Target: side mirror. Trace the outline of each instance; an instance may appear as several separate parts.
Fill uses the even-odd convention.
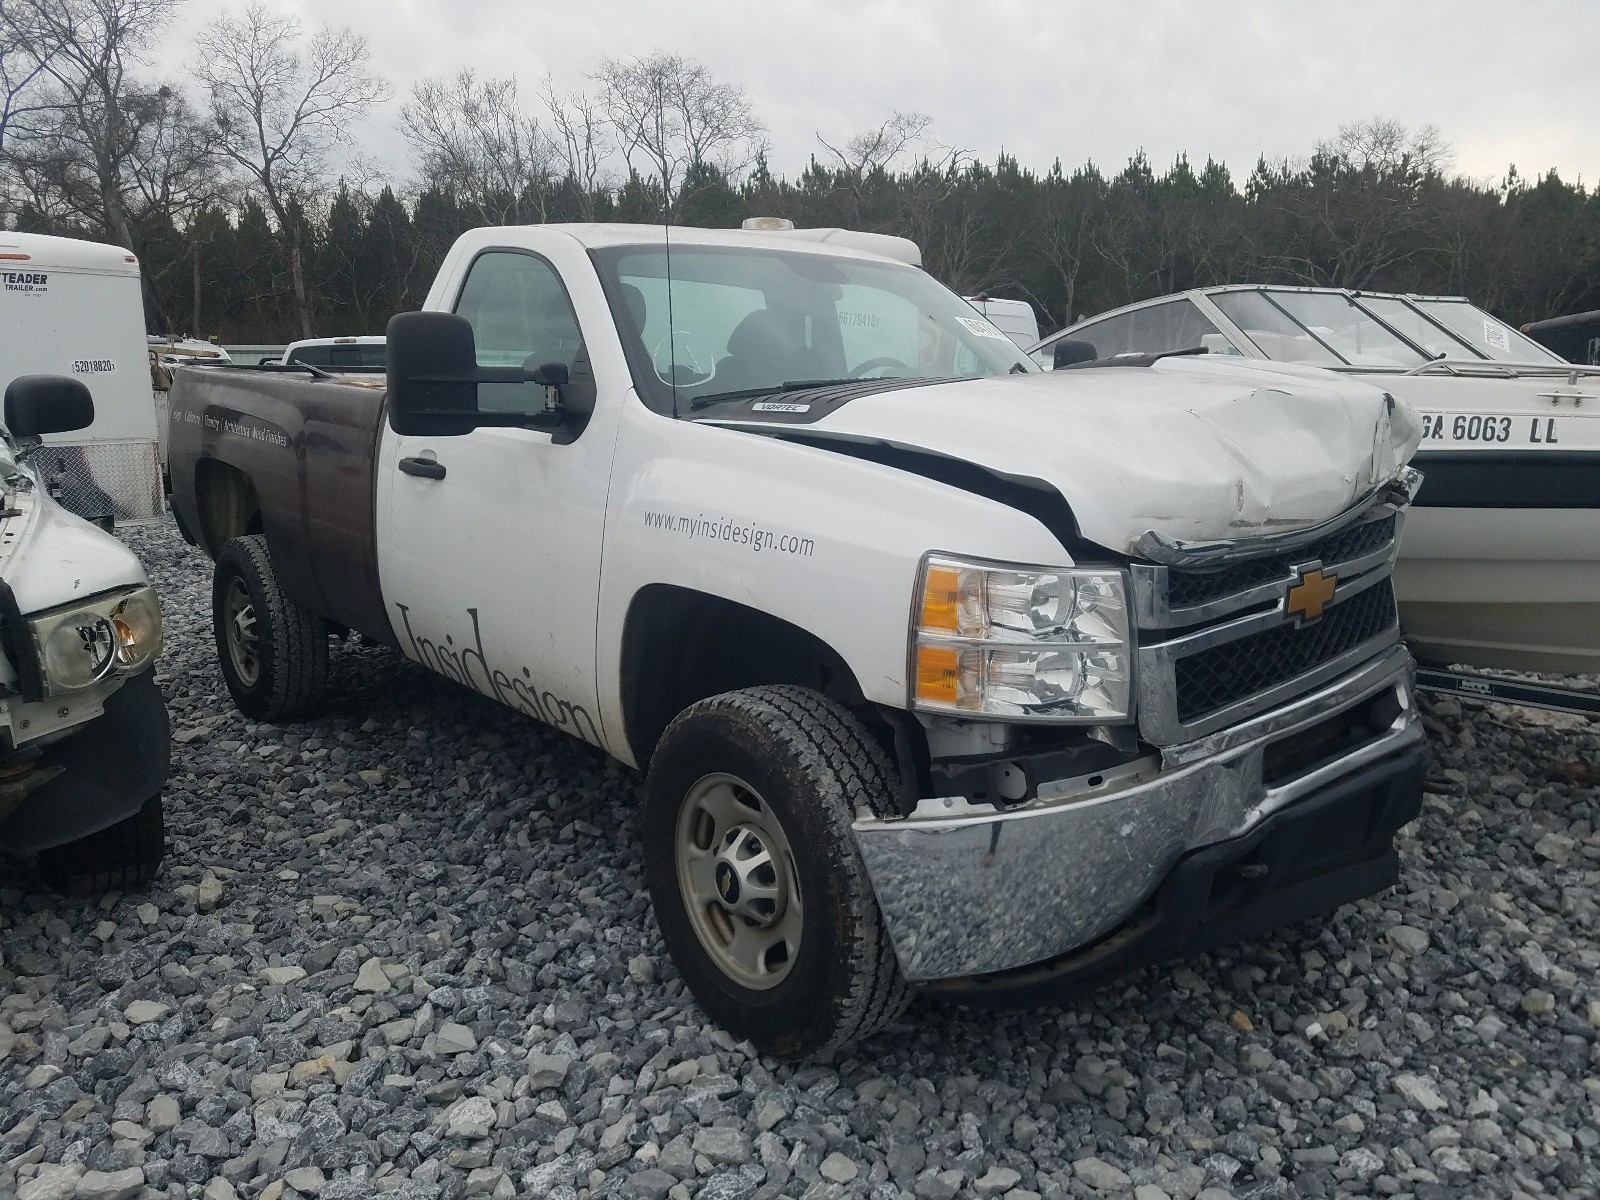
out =
[[[470,432],[478,422],[477,387],[479,380],[473,329],[467,320],[457,315],[437,312],[406,312],[392,316],[387,327],[387,351],[388,421],[396,433],[404,435],[457,436]]]
[[[1052,365],[1053,369],[1059,369],[1083,362],[1094,361],[1099,356],[1093,344],[1086,341],[1071,339],[1064,339],[1054,343]]]
[[[19,439],[36,437],[46,434],[69,432],[86,428],[94,422],[94,403],[88,387],[79,380],[57,375],[34,374],[17,377],[7,386],[4,396],[4,422],[13,437]]]
[[[388,421],[396,434],[424,436],[461,436],[480,426],[559,428],[568,421],[560,405],[551,404],[543,413],[480,411],[479,384],[537,384],[553,390],[569,385],[569,369],[563,362],[536,364],[532,357],[520,367],[485,367],[478,365],[472,324],[458,315],[439,312],[409,312],[392,316],[387,328]]]

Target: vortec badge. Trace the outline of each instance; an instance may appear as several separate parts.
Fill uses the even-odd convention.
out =
[[[1320,619],[1325,607],[1334,598],[1338,577],[1332,573],[1324,574],[1318,563],[1299,568],[1297,578],[1287,591],[1285,606],[1287,613],[1296,618],[1296,623],[1301,625]]]

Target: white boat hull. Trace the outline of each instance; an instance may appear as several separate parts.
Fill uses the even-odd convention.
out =
[[[1463,665],[1568,674],[1600,672],[1600,512],[1587,509],[1416,509],[1408,517],[1394,580],[1402,625],[1420,662],[1438,665]]]

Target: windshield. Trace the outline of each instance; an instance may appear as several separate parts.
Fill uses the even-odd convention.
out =
[[[1268,288],[1214,293],[1209,298],[1273,361],[1409,370],[1438,359],[1558,363],[1563,361],[1516,331],[1463,300],[1435,300],[1315,291],[1301,292]]]
[[[1499,361],[1546,363],[1565,363],[1562,359],[1505,324],[1465,301],[1419,300],[1414,302],[1417,308],[1447,328],[1479,355]],[[1461,357],[1453,352],[1450,357]]]
[[[1480,353],[1431,320],[1406,300],[1395,297],[1364,296],[1359,296],[1359,303],[1408,339],[1424,349],[1432,358],[1463,359],[1475,359],[1483,357]]]
[[[1336,365],[1343,361],[1259,291],[1233,291],[1214,295],[1210,298],[1250,339],[1271,361],[1314,364],[1319,366]]]
[[[1412,368],[1429,360],[1423,352],[1404,341],[1345,294],[1325,292],[1293,292],[1268,290],[1265,294],[1319,341],[1346,363],[1353,366]]]
[[[671,249],[671,294],[664,246],[629,246],[596,250],[593,255],[613,305],[640,395],[660,411],[672,411],[676,403],[711,405],[721,400],[855,378],[969,378],[1037,369],[1007,336],[960,298],[913,267],[826,255],[757,248],[692,246]]]

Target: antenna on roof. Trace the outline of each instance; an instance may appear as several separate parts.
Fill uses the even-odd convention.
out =
[[[672,399],[672,415],[675,420],[679,418],[678,371],[676,360],[676,330],[673,311],[673,295],[671,261],[670,221],[671,205],[670,182],[663,178],[663,223],[667,301],[669,361],[669,383]]]

